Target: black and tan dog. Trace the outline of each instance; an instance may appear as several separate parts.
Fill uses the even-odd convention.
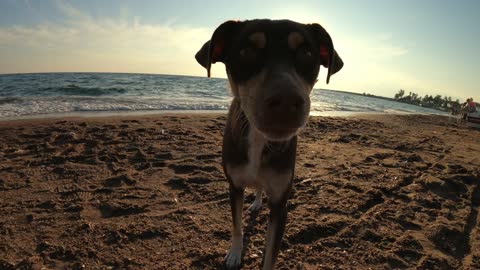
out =
[[[245,186],[256,187],[256,199],[249,209],[255,211],[260,208],[262,201],[262,189],[267,193],[270,211],[263,262],[263,269],[273,269],[283,235],[287,216],[286,203],[291,189],[295,165],[297,134],[307,123],[310,107],[309,95],[316,81],[321,66],[328,68],[327,79],[342,68],[343,62],[334,49],[332,39],[325,29],[318,24],[302,24],[287,20],[252,20],[248,21],[228,21],[220,25],[196,55],[197,61],[206,68],[209,76],[212,63],[221,62],[225,64],[233,98],[230,108],[223,141],[223,168],[230,185],[230,196],[233,224],[232,243],[229,252],[225,258],[225,264],[228,269],[240,267],[243,246],[242,217]]]

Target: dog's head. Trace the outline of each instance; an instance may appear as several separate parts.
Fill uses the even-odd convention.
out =
[[[307,123],[310,107],[309,95],[316,81],[321,66],[328,68],[327,79],[328,84],[331,75],[339,71],[343,66],[343,62],[334,49],[332,39],[325,29],[318,24],[303,24],[286,20],[252,20],[250,21],[227,21],[217,28],[209,41],[207,41],[196,55],[197,61],[206,68],[209,77],[211,64],[217,62],[221,62],[225,64],[233,95],[240,100],[241,108],[252,126],[262,133],[268,139],[277,141],[288,140],[293,136]]]

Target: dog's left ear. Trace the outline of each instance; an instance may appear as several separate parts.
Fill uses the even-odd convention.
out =
[[[321,60],[321,64],[328,69],[327,77],[326,81],[328,85],[330,76],[336,73],[341,70],[344,64],[342,60],[334,48],[332,40],[328,33],[321,25],[317,24],[311,24],[307,26],[309,26],[311,31],[319,44],[319,53]]]
[[[207,76],[210,77],[210,73],[211,65],[216,62],[225,62],[226,51],[231,42],[234,33],[238,28],[241,22],[237,21],[226,21],[217,28],[214,32],[210,40],[205,43],[200,50],[196,53],[195,57],[197,62],[207,69]]]

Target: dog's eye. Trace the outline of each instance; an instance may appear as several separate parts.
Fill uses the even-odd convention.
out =
[[[251,48],[248,47],[246,48],[241,49],[239,53],[241,57],[248,57],[253,55],[254,54],[254,50]]]
[[[312,53],[309,49],[304,47],[305,48],[301,48],[299,51],[300,56],[308,58],[312,57]]]
[[[240,59],[245,63],[252,63],[256,61],[257,57],[257,51],[253,48],[248,47],[244,48],[239,51]]]
[[[309,49],[305,47],[304,47],[297,49],[297,54],[296,59],[297,57],[297,63],[302,64],[302,65],[312,63],[313,58],[312,51]]]

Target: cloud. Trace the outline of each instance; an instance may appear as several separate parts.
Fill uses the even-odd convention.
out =
[[[66,16],[66,20],[61,23],[54,23],[48,22],[33,26],[20,25],[5,27],[0,27],[0,57],[3,63],[0,68],[0,73],[51,71],[97,71],[196,74],[203,74],[202,68],[196,65],[194,54],[211,35],[211,29],[181,25],[166,24],[162,25],[144,24],[139,17],[128,16],[128,10],[122,10],[122,15],[118,18],[94,18],[84,13],[63,1],[56,1],[56,7]]]
[[[63,12],[67,17],[74,20],[87,21],[91,19],[91,17],[86,14],[83,13],[69,4],[61,0],[55,0],[56,8],[57,8]]]

